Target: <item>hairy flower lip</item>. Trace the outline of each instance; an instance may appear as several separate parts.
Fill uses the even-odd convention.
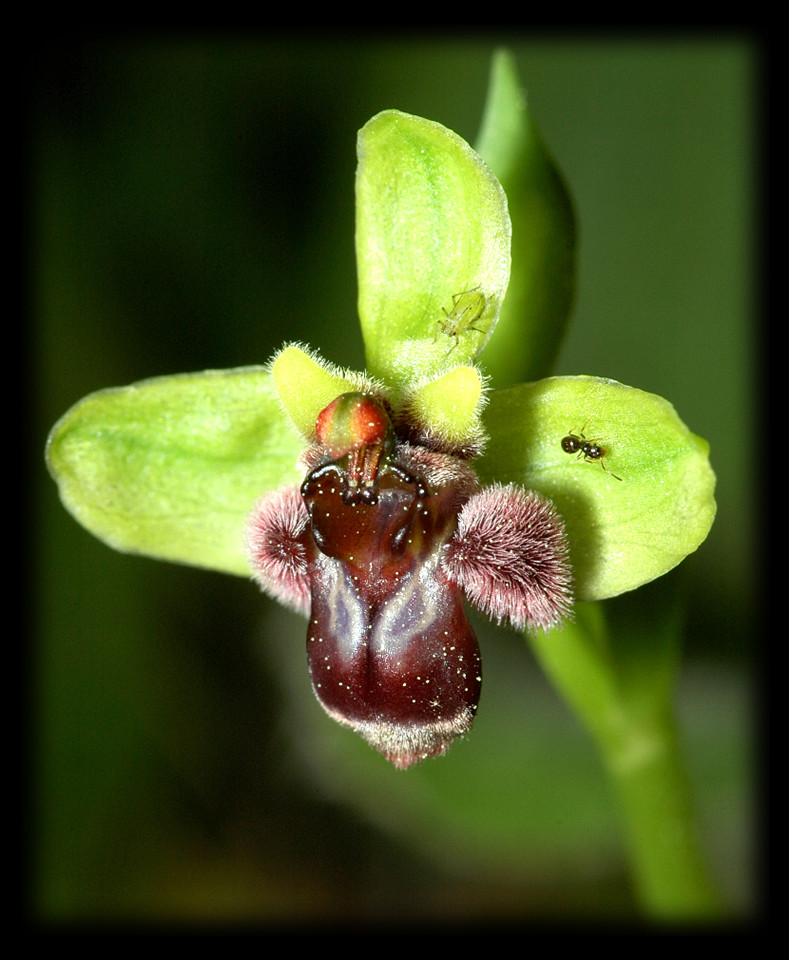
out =
[[[301,487],[276,491],[258,503],[248,522],[248,551],[256,579],[265,591],[303,613],[309,607],[307,657],[314,693],[329,716],[356,731],[400,770],[446,751],[454,740],[469,733],[481,694],[481,654],[465,609],[464,598],[496,619],[508,621],[521,630],[526,626],[549,628],[570,612],[570,583],[566,544],[560,518],[548,502],[513,485],[483,488],[467,460],[400,439],[391,442],[379,423],[372,431],[350,418],[331,434],[345,453],[337,460],[318,442],[307,446],[301,459],[306,475]],[[359,468],[355,453],[373,440],[365,497],[347,486]],[[321,424],[321,431],[334,412],[357,408],[333,401]]]
[[[401,768],[446,751],[453,740],[469,731],[481,692],[481,658],[476,636],[469,623],[458,588],[437,572],[435,555],[426,567],[418,568],[402,577],[395,588],[372,605],[359,603],[352,576],[340,562],[322,557],[319,562],[318,590],[314,592],[307,644],[310,673],[315,695],[330,717],[361,734],[372,746]]]

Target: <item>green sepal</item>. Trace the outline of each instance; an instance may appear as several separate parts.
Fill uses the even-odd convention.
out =
[[[47,463],[66,509],[89,531],[114,549],[243,576],[249,575],[243,533],[248,514],[258,497],[282,484],[301,482],[295,463],[304,444],[283,414],[268,367],[252,367],[161,377],[91,394],[72,407],[54,426],[46,446]]]
[[[708,443],[690,432],[669,402],[660,397],[611,380],[580,376],[552,378],[491,392],[484,419],[490,441],[477,469],[483,481],[515,481],[552,499],[566,523],[577,598],[584,600],[604,599],[629,591],[668,572],[705,540],[715,516],[715,477],[708,458]],[[571,432],[596,441],[606,452],[603,460],[589,461],[563,451],[560,441]]]
[[[435,376],[453,366],[470,362],[482,351],[494,328],[509,280],[511,229],[506,196],[490,169],[462,138],[438,123],[389,109],[373,117],[359,132],[356,186],[356,247],[359,290],[359,312],[369,373],[393,386]]]

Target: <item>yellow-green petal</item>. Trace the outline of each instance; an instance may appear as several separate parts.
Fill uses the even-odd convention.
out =
[[[699,547],[707,536],[715,515],[715,477],[709,461],[709,445],[689,430],[669,402],[660,397],[610,380],[581,376],[548,378],[491,393],[484,419],[491,440],[478,469],[483,480],[515,481],[552,499],[561,513],[567,526],[578,599],[594,600],[614,596],[633,589],[666,573]],[[606,454],[601,462],[564,452],[560,441],[571,433],[595,442]]]
[[[271,366],[275,388],[285,411],[305,441],[316,440],[315,425],[319,413],[341,394],[360,391],[378,394],[381,389],[362,374],[341,368],[323,359],[317,352],[305,349],[297,344],[289,344],[275,356]]]
[[[480,413],[484,405],[483,382],[481,375],[475,367],[459,366],[431,381],[414,386],[408,395],[406,401],[410,416],[428,434],[442,439],[448,448],[460,448],[481,440],[484,435]]]
[[[76,403],[54,426],[47,443],[47,462],[66,509],[89,531],[114,549],[244,576],[249,575],[243,536],[246,518],[255,501],[267,491],[287,482],[299,483],[296,461],[303,444],[282,412],[269,369],[261,366],[149,379],[129,386],[97,392]]]

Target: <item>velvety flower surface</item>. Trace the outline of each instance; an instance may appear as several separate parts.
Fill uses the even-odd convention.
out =
[[[464,596],[484,611],[521,629],[553,626],[570,611],[570,575],[563,524],[549,502],[514,485],[482,489],[469,464],[459,457],[402,441],[396,435],[383,404],[370,394],[343,394],[322,411],[316,423],[317,442],[305,457],[312,464],[301,487],[283,487],[260,500],[250,517],[247,534],[249,559],[256,578],[266,592],[309,616],[307,654],[314,692],[329,715],[354,729],[399,769],[443,752],[472,726],[481,690],[481,655],[463,603]]]

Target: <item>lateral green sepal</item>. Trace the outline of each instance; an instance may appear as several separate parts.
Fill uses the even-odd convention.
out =
[[[484,419],[490,442],[477,468],[483,481],[515,481],[552,499],[566,523],[578,599],[593,600],[619,595],[661,576],[698,548],[708,534],[715,515],[715,476],[709,461],[707,442],[691,433],[666,399],[610,380],[586,376],[550,378],[490,393]],[[561,440],[572,433],[595,443],[605,453],[601,461],[563,451]]]

